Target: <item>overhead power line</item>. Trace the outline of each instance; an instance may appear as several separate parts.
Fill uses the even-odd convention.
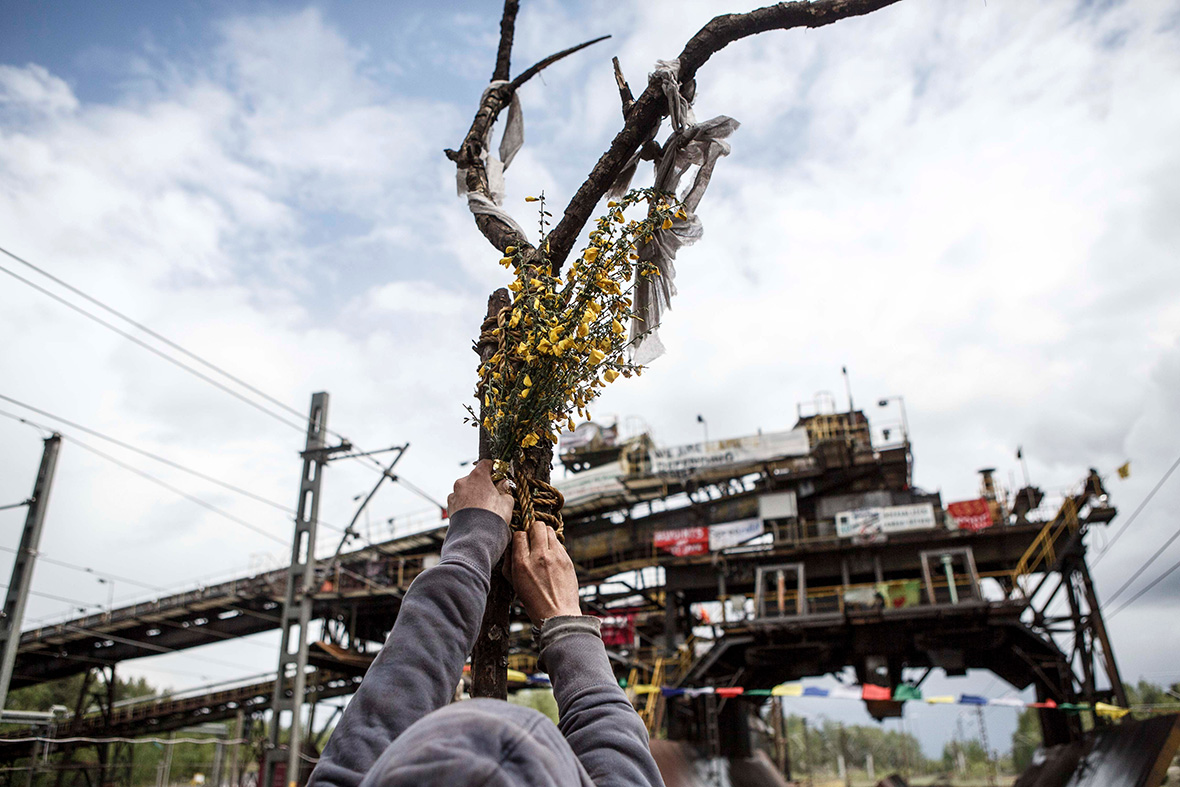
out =
[[[122,576],[98,571],[92,568],[56,559],[38,551],[37,556],[37,561],[56,565],[80,572],[90,574],[96,577],[129,584],[155,591],[166,592],[167,589]],[[0,551],[12,554],[16,554],[19,550],[7,547],[0,546]]]
[[[1161,556],[1166,549],[1180,537],[1180,528],[1178,528],[1167,541],[1162,544],[1148,560],[1139,567],[1107,601],[1108,604],[1112,603],[1148,568]]]
[[[173,648],[139,640],[130,639],[106,632],[96,631],[65,623],[61,625],[66,630],[90,636],[103,641],[108,640],[135,647],[139,647],[160,654],[175,654],[191,658],[195,658],[207,663],[241,669],[255,670],[258,666],[225,661],[214,659],[206,655],[197,656],[193,654],[186,653],[181,649]]]
[[[1,266],[0,270],[79,313],[152,352],[160,357],[278,420],[302,432],[307,432],[308,416],[280,400],[165,336],[24,258],[0,246],[0,252],[164,344],[266,401],[299,418],[302,424],[292,423],[284,417],[233,390],[128,333],[27,279]],[[347,439],[337,431],[325,430],[343,441]],[[372,461],[377,469],[383,469],[379,462]]]
[[[154,453],[138,447],[85,426],[0,393],[0,399],[32,411],[136,453],[192,475],[196,477],[275,508],[293,517],[298,514],[294,509],[225,481],[206,474]],[[0,409],[0,414],[16,419],[32,427],[44,430],[49,428]],[[338,533],[344,533],[343,529],[320,518],[319,526]],[[70,436],[66,437],[77,444],[77,439]],[[366,539],[369,546],[374,545]]]
[[[292,422],[205,374],[185,364],[155,347],[46,289],[0,265],[0,272],[5,273],[93,321],[120,335],[163,359],[192,374],[256,409],[301,432],[305,431],[305,426]]]
[[[275,419],[303,433],[307,431],[308,417],[273,396],[134,319],[24,258],[0,246],[0,252],[162,343],[270,403],[299,418],[302,423],[295,423],[208,375],[182,362],[152,345],[5,267],[0,266],[0,271],[10,276],[178,367]],[[359,453],[349,457],[381,473],[386,472],[381,463],[339,432],[328,428],[328,433],[353,445]],[[441,507],[438,501],[416,486],[401,478],[397,478],[407,489]]]
[[[97,608],[101,609],[103,605],[90,602],[82,601],[75,599],[56,595],[35,590],[29,590],[30,595],[33,595],[51,600],[69,604],[82,609]],[[7,590],[9,586],[5,584],[0,584],[0,589]]]
[[[286,546],[288,542],[257,526],[227,512],[211,503],[184,491],[144,471],[134,467],[110,455],[69,436],[63,435],[63,438],[91,453],[106,459],[122,468],[164,488],[245,528]],[[23,422],[46,428],[15,414],[0,410],[1,415]]]
[[[1140,503],[1135,510],[1114,535],[1100,554],[1094,559],[1093,567],[1097,565],[1110,550],[1118,539],[1136,519],[1180,465],[1180,455],[1177,458],[1148,494]]]
[[[280,544],[285,546],[289,543],[284,539],[251,523],[246,521],[203,499],[182,490],[148,473],[123,462],[108,454],[72,438],[67,438],[74,444],[121,467],[206,509],[230,521]]]
[[[402,485],[410,491],[426,500],[441,509],[445,509],[445,505],[439,502],[430,495],[415,485],[409,482],[398,474],[391,480]]]
[[[241,386],[247,390],[298,417],[304,418],[303,414],[288,405],[195,353],[74,286],[42,268],[0,246],[0,252],[31,269],[89,302],[124,321],[180,353]]]
[[[296,513],[292,508],[225,481],[201,472],[159,455],[47,411],[0,393],[0,399],[44,416],[108,442],[194,476],[292,515]]]
[[[1108,619],[1112,618],[1120,612],[1132,605],[1161,582],[1177,570],[1180,570],[1180,561],[1178,561],[1158,576],[1151,582],[1109,614]]]

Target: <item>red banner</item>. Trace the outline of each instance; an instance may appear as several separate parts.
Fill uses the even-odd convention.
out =
[[[654,534],[654,546],[678,557],[702,554],[709,552],[709,543],[708,528],[702,527],[691,527],[672,530],[658,531]]]
[[[946,506],[946,513],[956,521],[959,530],[974,532],[991,527],[993,523],[992,515],[987,501],[983,499],[976,499],[951,503]]]
[[[630,647],[634,645],[635,629],[635,614],[620,614],[600,617],[601,635],[604,644],[608,647]]]

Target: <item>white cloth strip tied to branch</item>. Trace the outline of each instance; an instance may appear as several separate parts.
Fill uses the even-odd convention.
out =
[[[719,116],[697,124],[691,107],[680,91],[678,81],[679,61],[659,61],[651,79],[660,81],[669,102],[669,110],[674,130],[656,164],[655,188],[663,192],[677,194],[687,218],[674,220],[671,228],[657,230],[650,241],[639,249],[637,271],[648,266],[643,263],[654,264],[659,271],[659,276],[636,276],[634,312],[631,328],[631,359],[633,363],[646,365],[666,352],[657,331],[664,310],[670,308],[671,299],[676,293],[674,260],[680,247],[696,243],[704,232],[696,210],[709,184],[717,159],[730,153],[730,145],[725,141],[741,124],[729,116]],[[679,193],[680,182],[688,170],[697,167],[690,183]]]
[[[494,124],[489,124],[482,141],[480,157],[484,167],[491,197],[467,189],[467,168],[457,168],[457,196],[467,197],[469,210],[475,215],[489,215],[501,221],[523,237],[527,237],[523,229],[502,207],[505,189],[504,173],[524,143],[524,133],[522,107],[518,95],[513,91],[509,101],[507,117],[497,156],[491,154],[491,140]],[[493,80],[485,90],[480,101],[481,107],[492,90],[510,84],[505,80]]]

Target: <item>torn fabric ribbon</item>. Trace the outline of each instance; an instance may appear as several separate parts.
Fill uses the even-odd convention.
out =
[[[730,153],[730,146],[725,140],[741,125],[732,118],[722,115],[697,124],[690,104],[680,92],[678,79],[679,61],[659,61],[651,78],[661,84],[668,100],[673,132],[656,164],[655,188],[661,192],[677,194],[682,179],[691,168],[696,167],[690,183],[678,194],[687,218],[674,220],[671,228],[657,230],[650,241],[639,249],[639,269],[654,264],[660,275],[643,277],[636,273],[634,313],[631,328],[631,361],[637,364],[647,364],[665,352],[657,332],[663,311],[669,308],[672,296],[676,294],[674,260],[678,250],[699,240],[703,233],[701,222],[695,212],[709,184],[717,159]]]
[[[497,156],[490,153],[493,124],[489,125],[484,137],[480,157],[486,172],[491,199],[477,192],[468,191],[466,179],[467,168],[458,168],[456,176],[457,195],[467,197],[469,210],[475,215],[488,215],[497,218],[523,237],[527,237],[520,226],[502,207],[505,187],[504,173],[523,144],[524,139],[522,110],[520,101],[514,90],[510,99],[506,121]],[[504,80],[491,81],[481,97],[481,107],[489,92],[508,83]]]

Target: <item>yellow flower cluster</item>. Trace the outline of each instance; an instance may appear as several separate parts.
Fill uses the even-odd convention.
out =
[[[546,440],[554,444],[562,427],[574,429],[573,413],[589,419],[589,404],[615,379],[641,374],[643,368],[626,361],[626,323],[633,318],[631,291],[639,277],[659,275],[654,265],[640,264],[638,251],[658,230],[671,228],[674,218],[685,218],[683,209],[672,196],[643,188],[609,203],[607,213],[596,221],[587,246],[568,268],[565,280],[553,271],[547,258],[548,244],[543,241],[537,255],[527,259],[522,252],[509,246],[500,262],[513,270],[512,303],[493,332],[498,349],[488,362],[480,366],[477,393],[483,408],[482,425],[490,434],[493,457],[503,469],[526,449]],[[647,208],[642,218],[628,219],[627,210],[643,203]],[[478,426],[481,422],[469,406],[470,419]]]

